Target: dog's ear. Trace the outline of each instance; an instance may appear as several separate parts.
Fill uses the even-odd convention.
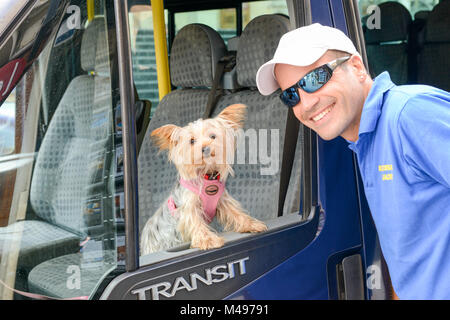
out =
[[[246,109],[247,109],[246,105],[242,104],[234,104],[225,108],[217,117],[225,120],[231,123],[233,129],[240,129],[243,127],[245,118],[246,116]]]
[[[179,127],[175,125],[171,124],[168,124],[156,129],[151,133],[151,137],[160,150],[164,150],[169,149],[173,146],[177,144],[178,140],[176,133],[178,131]]]

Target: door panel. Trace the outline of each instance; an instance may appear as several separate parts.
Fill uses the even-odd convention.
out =
[[[102,299],[147,299],[151,300],[172,298],[179,299],[222,299],[264,274],[307,246],[314,239],[317,228],[319,215],[315,214],[313,219],[309,221],[266,234],[252,236],[228,245],[219,249],[200,252],[196,249],[194,254],[183,256],[177,260],[158,264],[143,268],[135,272],[124,274],[112,281],[102,295]]]

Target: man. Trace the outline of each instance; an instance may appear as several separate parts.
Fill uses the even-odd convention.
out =
[[[393,286],[400,299],[450,299],[450,93],[439,89],[422,85],[396,86],[385,71],[372,81],[365,68],[362,59],[349,38],[337,29],[314,24],[287,33],[281,38],[273,59],[261,66],[257,74],[257,84],[260,92],[266,96],[281,87],[281,99],[288,107],[292,107],[295,115],[302,123],[315,131],[322,139],[329,140],[341,136],[349,142],[349,146],[357,155],[365,192],[379,236],[381,247],[389,269]]]

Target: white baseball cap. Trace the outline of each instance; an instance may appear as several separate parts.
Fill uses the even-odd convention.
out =
[[[297,66],[307,66],[312,64],[318,60],[328,50],[337,50],[360,56],[352,42],[341,30],[316,23],[310,25],[293,30],[283,35],[280,40],[274,55],[273,59],[267,62],[260,67],[256,75],[256,81],[258,89],[262,95],[269,95],[279,88],[279,86],[274,74],[274,66],[279,63]]]

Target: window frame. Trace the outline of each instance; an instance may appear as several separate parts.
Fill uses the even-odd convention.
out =
[[[115,19],[118,61],[119,86],[121,107],[123,152],[124,189],[125,233],[126,254],[125,267],[128,272],[133,271],[139,268],[139,257],[138,206],[138,193],[137,186],[138,182],[137,169],[137,139],[136,128],[135,100],[133,84],[134,83],[132,69],[131,46],[128,19],[128,2],[125,0],[114,0]]]

